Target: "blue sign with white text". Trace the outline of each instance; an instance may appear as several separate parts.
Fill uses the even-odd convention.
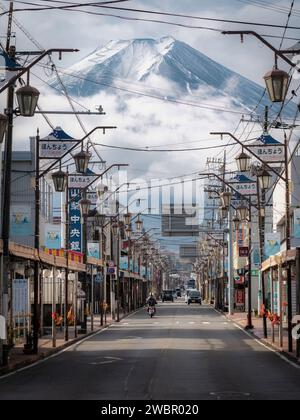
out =
[[[78,188],[70,188],[69,191],[69,238],[70,250],[77,252],[82,252],[82,235],[81,214],[79,204],[81,197],[80,192],[82,191]]]

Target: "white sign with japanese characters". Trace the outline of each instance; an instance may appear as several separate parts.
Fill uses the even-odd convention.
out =
[[[43,141],[40,141],[39,148],[40,158],[45,158],[49,159],[54,158],[60,158],[62,157],[74,147],[77,143],[77,142],[68,141],[52,140],[47,140]]]
[[[259,145],[249,146],[249,147],[254,154],[260,159],[267,163],[279,163],[284,162],[285,154],[284,145],[282,144],[278,144],[274,145]]]
[[[74,189],[78,188],[80,189],[84,189],[88,187],[92,182],[97,180],[97,176],[93,175],[85,175],[73,174],[75,175],[71,175],[69,179],[69,188]]]

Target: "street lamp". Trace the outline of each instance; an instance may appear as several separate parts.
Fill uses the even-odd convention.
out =
[[[142,219],[141,221],[139,217],[138,220],[135,222],[137,231],[141,231],[142,229],[143,223]]]
[[[130,240],[132,235],[132,228],[130,224],[125,231],[126,237],[129,241]]]
[[[286,97],[289,85],[289,81],[290,77],[289,74],[284,71],[280,70],[276,67],[271,71],[264,76],[265,83],[271,101],[275,103],[284,101]]]
[[[55,191],[60,193],[64,192],[67,186],[68,179],[68,175],[64,172],[61,170],[58,171],[52,174],[52,179],[54,186]]]
[[[34,116],[37,105],[38,100],[40,93],[37,89],[29,85],[27,85],[20,88],[16,91],[16,95],[19,108],[18,110],[21,116],[26,117],[30,117]]]
[[[219,210],[220,218],[224,220],[225,219],[227,218],[228,212],[228,208],[224,207],[220,207]]]
[[[250,169],[251,157],[248,155],[243,151],[242,152],[236,159],[239,172],[248,172]]]
[[[90,160],[92,155],[88,151],[84,151],[83,148],[80,152],[73,156],[75,163],[77,173],[85,174],[87,172],[88,166]]]
[[[101,214],[96,214],[95,218],[95,222],[97,227],[103,227],[105,222],[106,216]]]
[[[91,204],[91,201],[85,198],[84,198],[79,201],[79,205],[82,218],[84,218],[88,216]]]
[[[6,115],[2,114],[0,114],[0,143],[3,143],[4,137],[6,133],[8,122],[8,117]]]
[[[108,186],[101,182],[97,185],[96,189],[98,198],[101,199],[102,199],[102,196],[103,198],[104,193],[108,191]]]
[[[231,203],[232,193],[228,191],[226,191],[222,193],[220,197],[221,199],[222,207],[226,208],[227,210],[230,207]]]
[[[117,223],[113,223],[111,227],[113,236],[116,237],[118,236],[119,232],[119,224]]]
[[[132,215],[130,213],[126,213],[124,216],[124,221],[125,225],[129,226],[130,224]]]
[[[272,177],[269,172],[265,169],[262,169],[258,174],[259,185],[262,191],[263,190],[268,190],[271,186],[272,181]]]
[[[237,214],[236,214],[232,221],[236,232],[237,230],[238,232],[240,225],[240,219]]]
[[[244,206],[241,206],[237,208],[237,214],[241,222],[242,221],[247,221],[249,218],[249,210],[248,208]]]

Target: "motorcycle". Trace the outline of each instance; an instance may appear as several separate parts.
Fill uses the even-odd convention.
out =
[[[149,306],[148,311],[149,316],[150,316],[152,319],[155,314],[155,307],[151,306]]]

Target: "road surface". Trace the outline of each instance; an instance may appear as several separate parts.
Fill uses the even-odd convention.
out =
[[[150,319],[146,312],[142,310],[117,324],[58,355],[35,366],[6,378],[0,379],[0,399],[10,399],[133,400],[214,400],[300,399],[300,370],[281,359],[274,353],[262,346],[211,308],[197,305],[189,307],[182,302],[159,304],[156,318]]]

